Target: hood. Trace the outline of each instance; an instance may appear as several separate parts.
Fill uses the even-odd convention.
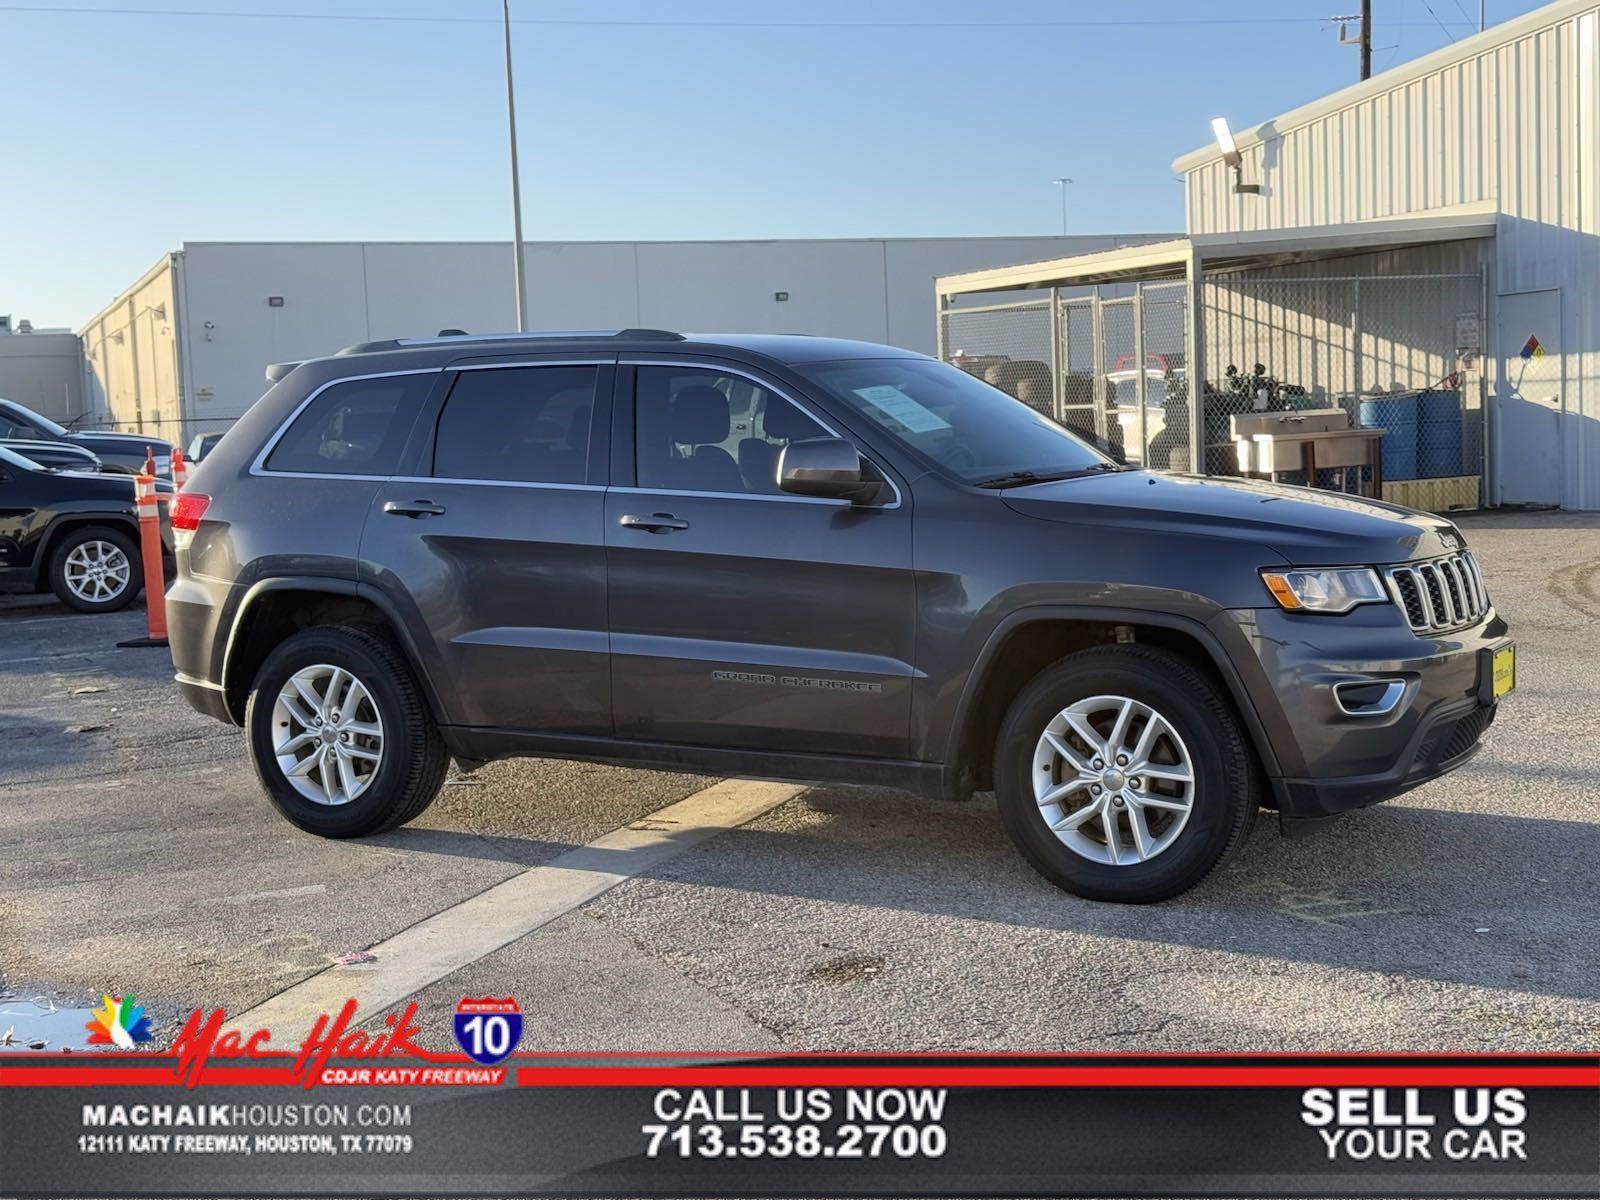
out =
[[[85,470],[55,470],[48,473],[55,479],[71,482],[73,496],[83,498],[126,500],[129,511],[133,511],[136,496],[135,481],[132,475],[113,472],[97,472]]]
[[[120,452],[142,451],[147,446],[151,448],[157,457],[170,456],[173,444],[163,439],[141,435],[108,432],[70,431],[67,436],[72,440],[92,449],[99,443]]]
[[[1276,552],[1291,564],[1306,567],[1392,563],[1447,554],[1465,544],[1455,526],[1443,518],[1375,500],[1263,482],[1127,471],[1013,488],[1002,493],[1007,506],[1033,518],[1091,526],[1253,542]]]

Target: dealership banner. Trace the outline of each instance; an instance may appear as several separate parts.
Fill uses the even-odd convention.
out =
[[[196,1012],[172,1053],[0,1054],[0,1196],[443,1196],[458,1195],[789,1196],[1600,1196],[1600,1056],[1234,1055],[1045,1055],[559,1056],[513,1052],[521,1027],[513,1001],[465,1000],[454,1024],[462,1055],[430,1054],[414,1046],[414,1009],[377,1032],[346,1032],[330,1017],[303,1044],[277,1048],[267,1031],[236,1032]]]

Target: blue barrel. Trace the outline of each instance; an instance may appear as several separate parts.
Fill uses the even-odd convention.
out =
[[[1462,475],[1462,418],[1460,391],[1450,389],[1425,392],[1419,398],[1419,414],[1417,462],[1419,477],[1430,478]]]
[[[1419,423],[1424,426],[1449,422],[1459,424],[1461,417],[1461,393],[1456,389],[1427,390],[1419,395],[1418,406]]]
[[[1363,427],[1382,428],[1387,431],[1381,442],[1382,469],[1385,479],[1402,480],[1417,478],[1418,457],[1417,453],[1418,411],[1417,397],[1414,392],[1361,400],[1359,407],[1359,420]]]
[[[1416,451],[1416,461],[1421,478],[1432,478],[1458,476],[1462,475],[1462,429],[1459,417],[1453,422],[1444,421],[1420,426]]]

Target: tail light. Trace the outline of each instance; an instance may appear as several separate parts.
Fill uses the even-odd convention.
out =
[[[197,530],[211,501],[210,495],[191,492],[179,491],[173,497],[170,515],[171,528],[176,532],[192,533]]]

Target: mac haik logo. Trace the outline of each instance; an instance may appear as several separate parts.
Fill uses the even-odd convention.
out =
[[[123,1049],[133,1049],[136,1045],[152,1041],[150,1023],[142,1007],[134,1004],[132,996],[117,996],[103,995],[104,1007],[93,1010],[93,1019],[85,1027],[89,1035],[87,1040],[90,1045],[114,1045]]]
[[[289,1068],[292,1077],[308,1089],[317,1084],[331,1059],[373,1060],[399,1056],[422,1057],[422,1051],[411,1039],[421,1031],[415,1021],[419,1006],[413,1001],[400,1013],[387,1014],[382,1033],[351,1028],[359,1005],[355,999],[347,1000],[335,1018],[326,1013],[319,1015],[308,1037],[302,1041]],[[196,1008],[180,1032],[172,1049],[176,1057],[174,1074],[190,1087],[196,1086],[212,1060],[259,1060],[272,1058],[277,1051],[270,1047],[271,1032],[261,1027],[248,1033],[225,1027],[226,1015],[220,1008],[207,1014]]]
[[[458,1043],[467,1055],[481,1065],[492,1066],[504,1060],[516,1049],[522,1035],[522,1016],[516,1000],[510,996],[504,999],[464,997],[458,1004],[453,1017],[454,1034]]]

